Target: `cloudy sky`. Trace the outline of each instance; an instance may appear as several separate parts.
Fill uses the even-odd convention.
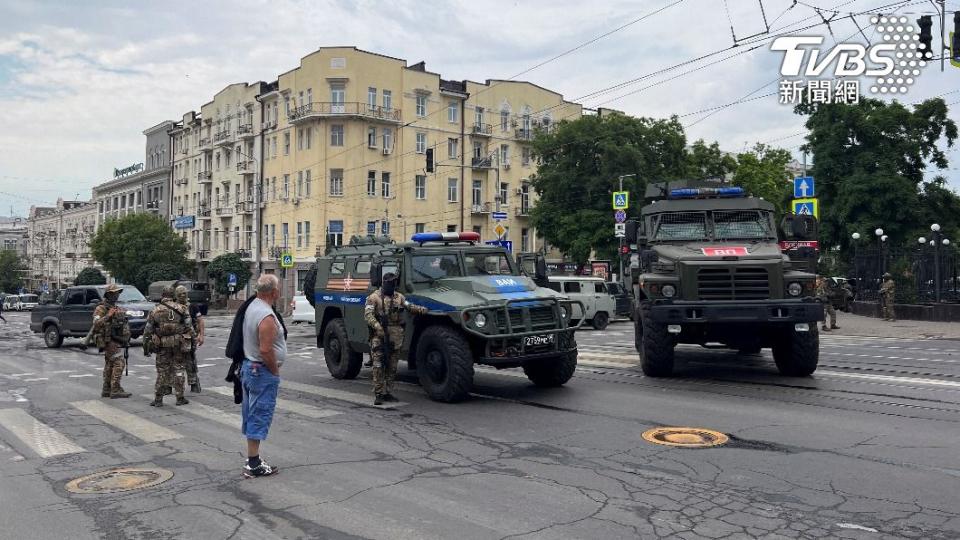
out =
[[[785,33],[832,18],[832,23],[794,33],[826,36],[827,45],[853,37],[863,42],[854,20],[875,40],[868,15],[856,15],[872,9],[915,17],[933,10],[930,1],[858,0],[747,0],[455,1],[209,0],[187,2],[0,0],[0,108],[6,129],[0,130],[0,214],[24,214],[31,204],[48,204],[59,196],[88,198],[91,186],[109,179],[114,168],[143,161],[143,129],[200,107],[229,82],[275,80],[278,74],[297,66],[301,57],[321,46],[348,45],[416,62],[426,60],[428,68],[449,79],[519,78],[531,81],[590,107],[612,107],[635,115],[661,117],[679,114],[690,139],[718,140],[723,149],[736,152],[759,141],[796,151],[803,140],[802,120],[776,97],[781,53],[770,52],[766,32]],[[954,119],[960,123],[960,68],[928,67],[902,100],[910,103],[944,93]],[[960,187],[960,151],[952,150],[949,178],[953,187]],[[948,9],[960,10],[960,0],[947,0]],[[700,112],[745,99],[749,100],[730,107]],[[732,49],[734,35],[747,44]]]

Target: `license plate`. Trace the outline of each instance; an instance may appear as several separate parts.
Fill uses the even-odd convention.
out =
[[[552,334],[547,335],[535,336],[528,336],[524,337],[524,346],[534,346],[545,345],[554,343],[555,336]]]

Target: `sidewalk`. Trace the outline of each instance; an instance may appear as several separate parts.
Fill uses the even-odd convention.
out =
[[[828,333],[822,331],[820,335],[838,335],[879,337],[960,339],[960,323],[905,320],[898,320],[894,322],[885,321],[881,319],[850,314],[837,311],[837,323],[841,327]]]

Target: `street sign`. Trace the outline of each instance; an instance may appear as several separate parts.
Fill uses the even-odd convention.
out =
[[[230,273],[228,276],[228,285],[236,286],[237,282],[237,277],[235,273]]]
[[[614,228],[615,236],[615,237],[620,238],[624,238],[625,236],[625,223],[617,223]]]
[[[286,269],[294,267],[294,263],[292,254],[288,252],[284,252],[281,256],[280,264],[282,268]]]
[[[503,247],[509,252],[512,252],[512,241],[502,240],[495,240],[491,241],[486,241],[485,244],[487,245],[491,245]]]
[[[813,176],[806,176],[804,177],[798,177],[794,178],[794,198],[800,199],[801,198],[811,198],[816,196],[815,191],[815,184]]]
[[[501,240],[506,232],[506,228],[498,222],[494,229],[495,232],[497,235]]]
[[[624,210],[628,209],[629,205],[629,192],[625,191],[619,191],[613,193],[613,197],[612,204],[614,210]]]
[[[793,213],[799,215],[811,215],[818,219],[819,219],[819,206],[817,198],[806,198],[802,199],[794,199],[792,202]]]
[[[627,216],[625,211],[623,210],[617,210],[615,213],[615,219],[616,223],[620,224],[621,223],[625,223]]]
[[[493,212],[492,211],[491,216],[494,221],[503,221],[507,219],[507,213],[505,212]]]

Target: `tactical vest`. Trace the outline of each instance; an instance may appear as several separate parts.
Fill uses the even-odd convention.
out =
[[[151,315],[155,333],[158,338],[158,347],[165,348],[174,348],[189,352],[191,345],[191,332],[192,328],[189,315],[175,309],[165,302],[161,302],[155,309]]]

